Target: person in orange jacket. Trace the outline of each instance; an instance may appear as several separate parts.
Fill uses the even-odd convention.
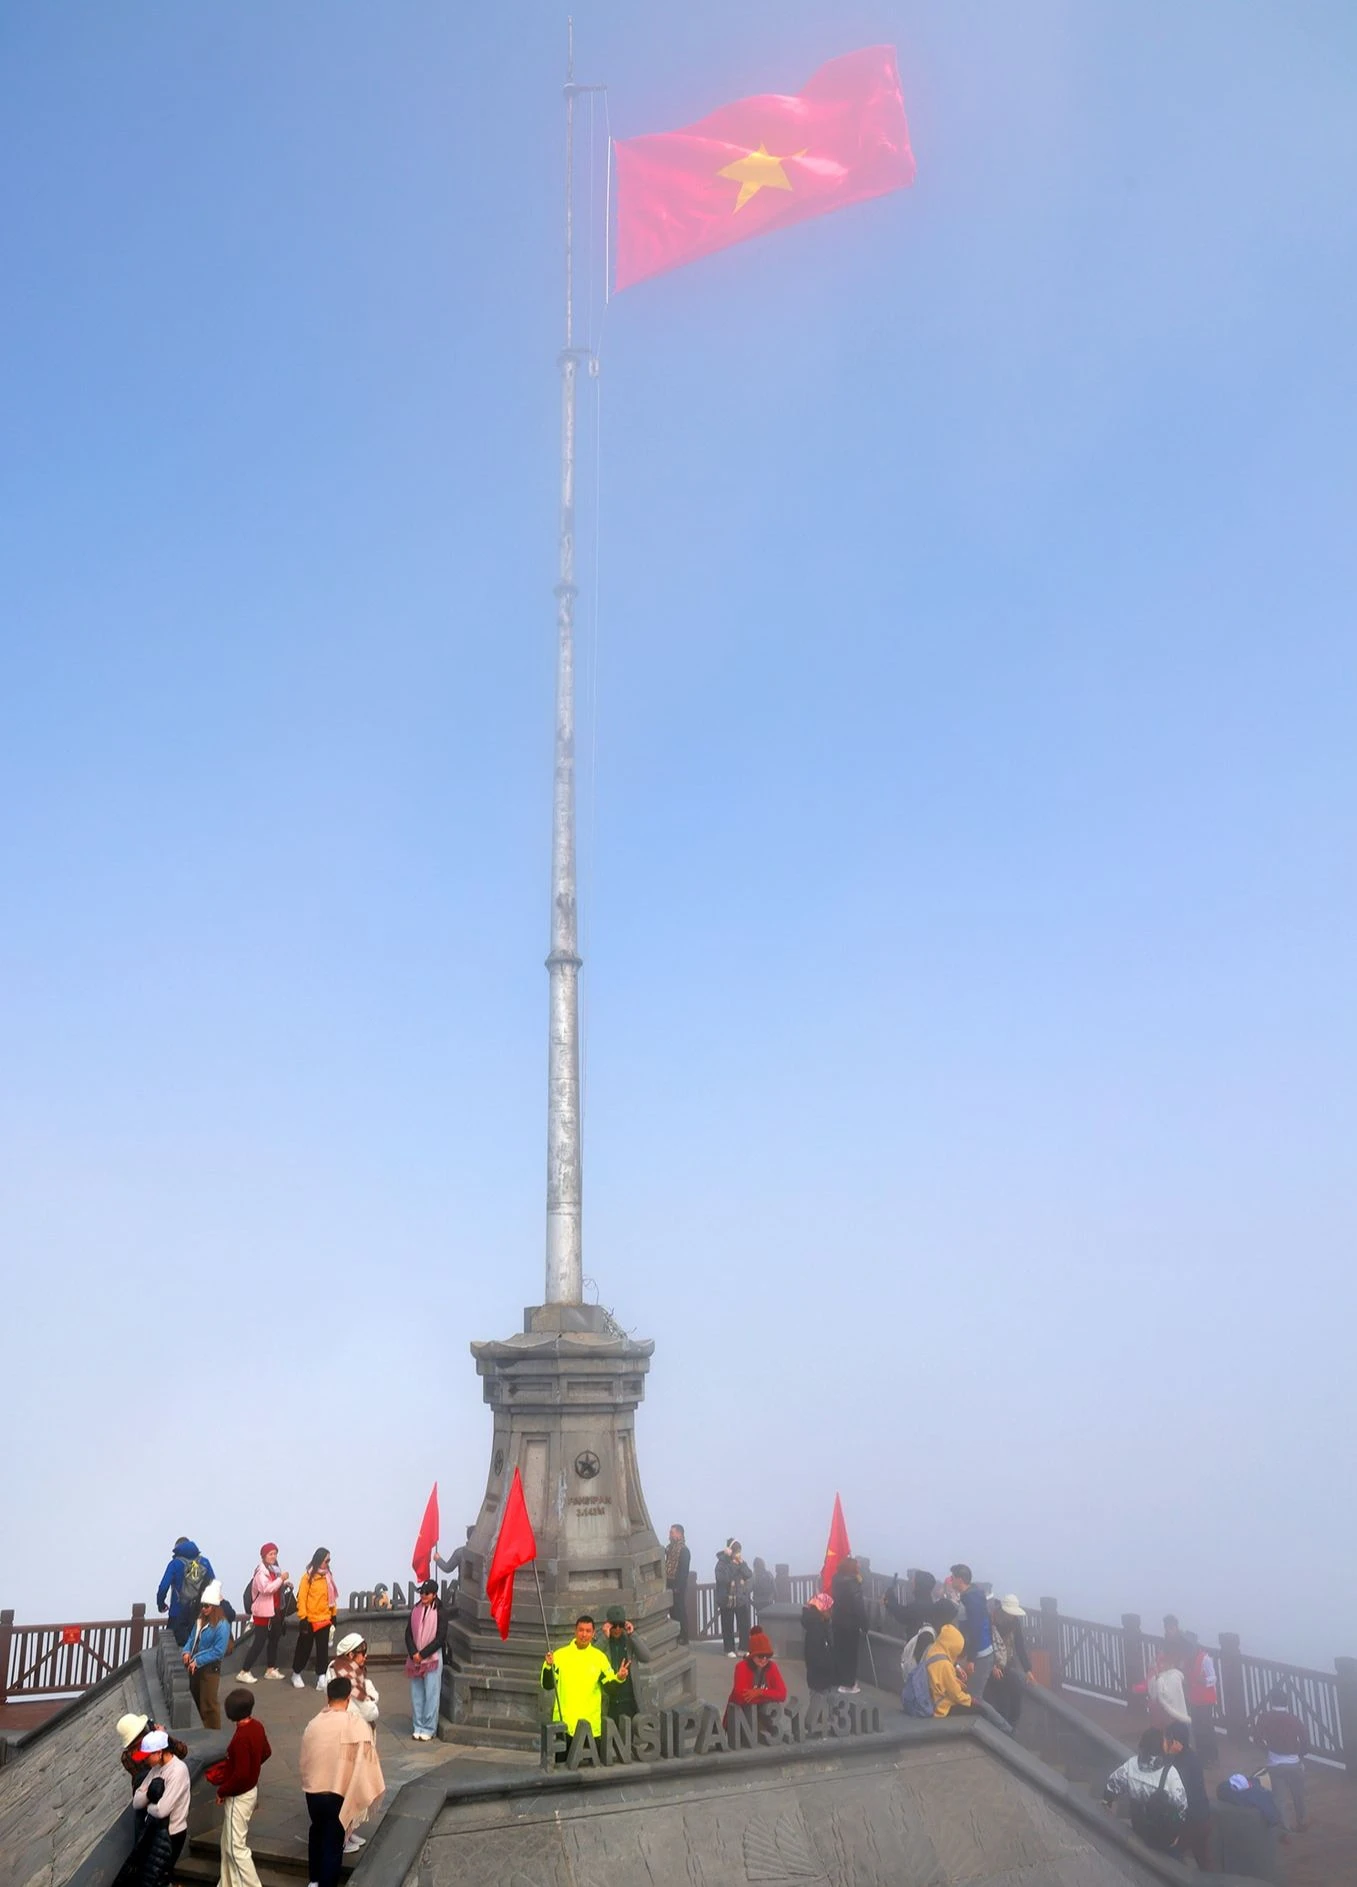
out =
[[[338,1591],[330,1569],[330,1552],[321,1546],[313,1555],[297,1589],[297,1641],[293,1657],[291,1682],[294,1688],[303,1688],[302,1671],[309,1655],[313,1655],[318,1687],[324,1689],[326,1668],[329,1660],[329,1633],[338,1609]]]

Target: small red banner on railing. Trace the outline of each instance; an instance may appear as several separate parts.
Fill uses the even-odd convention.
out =
[[[61,1629],[60,1641],[63,1646],[78,1645],[81,1641],[84,1632],[80,1626],[66,1626]]]

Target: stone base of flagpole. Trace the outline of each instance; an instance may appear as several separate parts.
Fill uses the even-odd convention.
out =
[[[539,1683],[544,1650],[542,1617],[531,1564],[517,1573],[510,1636],[501,1641],[486,1598],[485,1584],[513,1472],[518,1468],[537,1545],[537,1567],[553,1648],[572,1638],[576,1618],[586,1611],[596,1616],[600,1639],[607,1607],[621,1604],[652,1657],[632,1667],[638,1704],[645,1711],[696,1701],[695,1660],[679,1643],[664,1580],[664,1554],[646,1508],[637,1465],[634,1425],[654,1344],[628,1337],[599,1306],[554,1304],[527,1309],[522,1333],[503,1341],[471,1344],[494,1422],[487,1492],[463,1554],[442,1690],[439,1736],[449,1741],[534,1749],[553,1700]]]

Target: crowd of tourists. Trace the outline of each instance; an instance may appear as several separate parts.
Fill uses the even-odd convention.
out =
[[[272,1755],[267,1736],[253,1714],[260,1659],[265,1678],[305,1688],[311,1673],[325,1704],[303,1733],[300,1752],[301,1781],[308,1815],[311,1887],[336,1887],[345,1853],[354,1853],[365,1841],[357,1830],[385,1789],[373,1731],[380,1717],[380,1693],[368,1669],[368,1646],[360,1630],[334,1637],[340,1600],[327,1547],[316,1548],[297,1581],[280,1562],[277,1542],[264,1542],[238,1612],[198,1542],[180,1535],[155,1595],[187,1672],[192,1699],[204,1729],[221,1729],[223,1712],[235,1729],[225,1758],[205,1772],[224,1810],[221,1850],[221,1887],[260,1887],[248,1840],[262,1765]],[[189,1783],[186,1746],[148,1718],[128,1715],[118,1725],[124,1767],[133,1779],[137,1836],[120,1887],[166,1887],[187,1834]],[[432,1741],[436,1732],[448,1618],[436,1580],[423,1581],[404,1628],[413,1742]],[[219,1689],[234,1622],[247,1619],[234,1687],[222,1700]],[[279,1661],[283,1632],[293,1621],[296,1634],[288,1672]]]
[[[263,1544],[238,1615],[197,1542],[180,1535],[157,1592],[205,1729],[220,1728],[223,1709],[234,1730],[226,1756],[206,1772],[223,1808],[221,1887],[260,1887],[247,1841],[262,1767],[272,1752],[254,1713],[256,1675],[304,1688],[311,1671],[325,1703],[301,1738],[301,1778],[308,1816],[311,1887],[336,1887],[345,1855],[364,1845],[357,1830],[385,1789],[374,1734],[381,1707],[360,1631],[334,1638],[339,1599],[327,1548],[316,1548],[295,1585],[274,1541]],[[940,1581],[927,1571],[891,1583],[881,1602],[886,1632],[873,1635],[861,1566],[848,1556],[800,1610],[806,1685],[812,1694],[859,1695],[864,1671],[878,1689],[898,1686],[906,1717],[974,1716],[1011,1735],[1020,1720],[1026,1688],[1036,1681],[1018,1595],[991,1596],[960,1561]],[[1215,1665],[1195,1636],[1168,1617],[1162,1646],[1143,1686],[1150,1721],[1138,1749],[1108,1777],[1104,1799],[1109,1810],[1127,1809],[1133,1830],[1150,1846],[1211,1869],[1211,1806],[1205,1773],[1217,1761]],[[599,1737],[605,1721],[638,1714],[635,1673],[655,1655],[623,1605],[614,1604],[599,1622],[581,1613],[568,1642],[547,1651],[540,1671],[553,1718],[573,1734],[583,1722]],[[185,1745],[147,1717],[126,1716],[118,1724],[123,1766],[132,1780],[138,1835],[123,1887],[167,1887],[186,1836],[190,1787]],[[732,1536],[715,1558],[714,1595],[723,1651],[735,1663],[727,1707],[783,1703],[789,1691],[763,1617],[776,1601],[775,1581],[762,1559],[746,1562],[741,1542]],[[1288,1801],[1297,1829],[1305,1826],[1306,1729],[1279,1684],[1251,1726],[1267,1762],[1259,1774],[1232,1773],[1217,1788],[1218,1799],[1254,1810],[1286,1838]],[[435,1580],[423,1582],[404,1629],[413,1741],[436,1736],[448,1617]],[[688,1643],[692,1558],[683,1526],[673,1525],[665,1549],[665,1580],[681,1643]],[[218,1699],[234,1619],[248,1617],[234,1689]],[[279,1660],[284,1629],[294,1619],[297,1630],[288,1671]],[[882,1658],[898,1660],[898,1674],[882,1670]],[[435,1564],[452,1571],[462,1555]]]

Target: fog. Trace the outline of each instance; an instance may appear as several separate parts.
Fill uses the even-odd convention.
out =
[[[672,129],[749,92],[795,91],[825,58],[877,41],[896,44],[919,174],[915,188],[735,249],[602,302],[603,107],[581,108],[581,320],[603,363],[583,409],[581,842],[587,1289],[656,1348],[637,1436],[652,1520],[685,1523],[701,1577],[728,1535],[799,1572],[819,1564],[837,1490],[855,1547],[882,1570],[968,1559],[982,1579],[1096,1620],[1134,1610],[1305,1664],[1357,1652],[1357,1636],[1327,1600],[1355,1530],[1332,1465],[1353,1418],[1354,715],[1357,21],[1342,4],[880,4],[581,5],[575,9],[579,77],[607,83],[613,134]],[[121,3],[8,10],[0,43],[6,291],[0,298],[0,868],[0,1249],[4,1260],[0,1598],[23,1622],[125,1616],[186,1530],[237,1591],[266,1538],[292,1570],[327,1544],[342,1591],[403,1577],[430,1483],[439,1481],[446,1551],[479,1510],[491,1432],[467,1344],[512,1333],[541,1294],[564,20],[558,9]]]

